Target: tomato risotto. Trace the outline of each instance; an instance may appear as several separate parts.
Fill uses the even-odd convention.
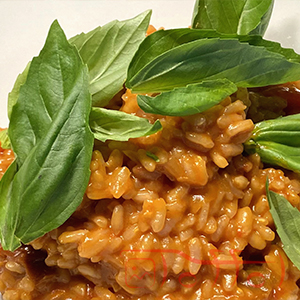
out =
[[[293,206],[299,207],[300,182],[292,173],[286,174],[280,169],[264,168],[257,154],[247,156],[243,154],[243,144],[250,136],[254,126],[251,119],[246,118],[246,105],[234,95],[225,99],[218,105],[202,113],[186,117],[171,117],[146,114],[137,106],[136,97],[128,89],[122,97],[121,111],[147,118],[152,122],[158,118],[163,126],[163,130],[149,136],[133,139],[127,142],[95,142],[92,160],[90,165],[91,173],[89,184],[82,203],[68,221],[58,228],[13,252],[0,250],[0,289],[4,300],[63,299],[161,299],[165,300],[178,299],[298,299],[299,291],[297,281],[300,277],[300,272],[289,260],[282,249],[282,245],[276,234],[265,191],[265,182],[268,175],[270,189],[285,196]],[[0,167],[3,173],[12,159],[12,151],[0,151]]]

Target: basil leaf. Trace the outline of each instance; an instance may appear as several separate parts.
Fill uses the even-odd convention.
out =
[[[280,54],[269,51],[262,47],[256,47],[245,43],[241,43],[235,39],[224,39],[213,38],[196,40],[179,46],[168,51],[158,56],[136,73],[128,72],[127,87],[132,89],[135,92],[143,93],[152,92],[160,92],[172,90],[173,88],[186,86],[187,84],[198,83],[204,80],[209,80],[222,79],[226,78],[234,83],[239,87],[256,87],[277,84],[296,80],[300,78],[300,64],[288,61],[285,57]]]
[[[200,39],[214,38],[227,39],[237,39],[241,42],[256,46],[260,46],[265,47],[268,51],[280,54],[286,57],[289,61],[298,62],[300,63],[300,56],[291,49],[282,48],[280,44],[276,42],[265,40],[260,36],[256,35],[250,35],[242,36],[234,34],[221,34],[214,30],[203,30],[187,28],[179,28],[181,29],[159,30],[146,37],[141,44],[130,64],[128,72],[128,78],[132,78],[136,74],[148,64],[162,54],[181,45]]]
[[[87,67],[83,64],[76,48],[68,43],[64,34],[56,20],[51,26],[45,45],[39,56],[32,60],[26,81],[20,89],[20,94],[17,102],[13,107],[8,133],[15,153],[18,170],[13,179],[10,192],[5,204],[5,215],[1,217],[2,221],[1,236],[1,244],[7,249],[12,251],[19,246],[20,242],[27,243],[53,229],[59,226],[68,219],[81,202],[88,182],[90,173],[89,168],[94,140],[88,124],[88,120],[91,107],[91,100],[88,88],[89,84]]]
[[[161,123],[157,120],[154,124],[150,124],[147,119],[138,117],[124,112],[114,110],[110,110],[102,108],[93,108],[90,115],[90,126],[94,134],[95,138],[103,142],[107,140],[122,141],[126,141],[131,138],[135,138],[149,135],[153,134],[162,129]]]
[[[242,35],[246,35],[250,33],[257,33],[263,35],[269,22],[273,6],[273,0],[221,0],[223,1],[215,0],[197,0],[194,10],[192,23],[194,28],[203,29],[214,29],[222,33],[230,34],[231,33],[236,33]]]
[[[260,156],[263,162],[283,167],[292,171],[300,173],[300,114],[292,115],[271,120],[263,121],[256,124],[251,137],[244,145],[245,147],[245,151],[249,153],[258,153]]]
[[[276,227],[277,232],[283,244],[283,249],[289,258],[296,267],[300,270],[300,213],[298,209],[290,204],[285,197],[274,192],[269,190],[267,184],[267,196],[270,208],[271,213]]]
[[[150,21],[151,11],[147,11],[134,18],[124,21],[113,21],[86,34],[83,33],[69,40],[76,46],[83,60],[88,65],[90,76],[90,91],[92,95],[93,106],[105,106],[123,87],[126,77],[129,64],[140,43],[145,37],[148,26]]]
[[[128,73],[128,79],[132,78],[148,64],[159,56],[174,48],[181,45],[200,39],[216,37],[220,37],[222,35],[214,30],[198,30],[187,28],[179,28],[181,29],[159,30],[146,37],[140,45],[139,49],[135,54],[129,66]],[[233,39],[236,35],[231,35]]]
[[[8,95],[8,105],[7,103],[8,117],[10,118],[13,106],[16,103],[19,96],[19,91],[21,86],[25,83],[27,76],[30,64],[30,62],[29,62],[22,73],[19,74],[14,85],[12,90]]]
[[[21,86],[17,103],[14,106],[11,116],[11,120],[8,131],[13,151],[17,154],[18,165],[21,166],[32,149],[45,135],[64,101],[67,96],[72,93],[73,85],[78,79],[78,75],[82,67],[82,62],[75,47],[71,47],[61,30],[57,22],[54,22],[49,34],[51,33],[44,47],[41,51],[39,56],[34,58],[35,62],[34,66],[30,65],[27,77],[26,83]],[[67,52],[59,55],[56,54],[55,46]]]
[[[237,87],[233,83],[225,79],[213,81],[204,81],[198,84],[188,85],[182,88],[177,88],[169,92],[165,92],[153,98],[148,96],[138,95],[138,105],[147,113],[151,113],[172,116],[186,116],[202,112],[210,108],[219,103],[227,97],[237,91]]]
[[[10,141],[8,136],[7,133],[7,129],[0,131],[0,146],[4,149],[10,149],[11,147]]]

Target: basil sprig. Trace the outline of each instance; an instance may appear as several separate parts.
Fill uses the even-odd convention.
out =
[[[288,200],[283,196],[269,190],[268,180],[266,186],[266,191],[271,213],[276,227],[276,230],[283,244],[283,249],[289,258],[300,271],[300,213],[297,208],[292,206]]]
[[[160,114],[179,115],[187,115],[186,107],[194,105],[195,101],[191,98],[190,104],[186,101],[179,101],[179,94],[188,94],[187,86],[194,86],[205,81],[226,80],[239,87],[256,87],[282,83],[300,79],[300,56],[291,49],[282,48],[278,43],[265,40],[260,35],[248,35],[226,34],[220,33],[213,29],[195,29],[183,28],[181,29],[161,30],[153,33],[144,40],[129,65],[126,86],[136,93],[162,93],[154,99],[148,96],[138,96],[138,101],[141,108],[148,112]],[[203,102],[207,101],[199,93],[198,98]],[[175,99],[172,107],[169,99]],[[168,113],[166,107],[171,108]],[[189,113],[196,113],[196,109]],[[215,94],[213,89],[211,94]],[[226,94],[225,89],[222,94]],[[217,101],[222,101],[221,97]]]
[[[236,33],[241,35],[254,34],[258,34],[263,35],[268,25],[272,11],[274,0],[197,0],[195,4],[192,23],[194,28],[203,29],[215,29],[221,33],[229,34],[232,33]]]
[[[89,116],[91,108],[91,98],[88,90],[89,86],[88,70],[82,61],[75,47],[69,44],[57,21],[51,26],[45,45],[39,56],[33,59],[29,68],[26,81],[19,90],[19,97],[12,110],[8,134],[17,159],[4,175],[0,183],[1,221],[1,244],[4,249],[13,250],[17,248],[21,242],[27,243],[53,229],[59,226],[68,219],[81,202],[91,173],[89,169],[94,139],[89,127]]]
[[[300,173],[300,114],[296,114],[269,120],[263,121],[255,125],[251,138],[244,144],[245,150],[249,153],[258,153],[260,156],[263,162],[278,166]]]

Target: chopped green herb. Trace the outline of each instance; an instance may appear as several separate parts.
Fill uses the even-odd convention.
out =
[[[153,153],[150,151],[146,151],[146,155],[155,161],[155,162],[159,162],[160,161],[159,157],[158,157]]]

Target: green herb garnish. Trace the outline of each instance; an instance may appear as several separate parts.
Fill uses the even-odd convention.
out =
[[[150,21],[151,11],[146,11],[132,19],[121,21],[116,20],[107,24],[102,27],[98,27],[91,31],[77,35],[69,40],[70,43],[76,46],[83,61],[89,67],[89,89],[92,96],[92,106],[97,106],[104,107],[118,92],[122,90],[126,77],[128,66],[141,41],[145,38],[146,32]],[[153,126],[146,119],[128,115],[128,114],[102,109],[92,111],[90,123],[95,139],[102,141],[110,140],[123,141],[130,139],[155,133],[162,128],[158,120]],[[18,77],[8,98],[8,115],[10,119],[12,107],[18,100],[20,87],[27,81],[27,75],[30,64],[29,62],[24,71]],[[99,119],[103,116],[103,120]]]

